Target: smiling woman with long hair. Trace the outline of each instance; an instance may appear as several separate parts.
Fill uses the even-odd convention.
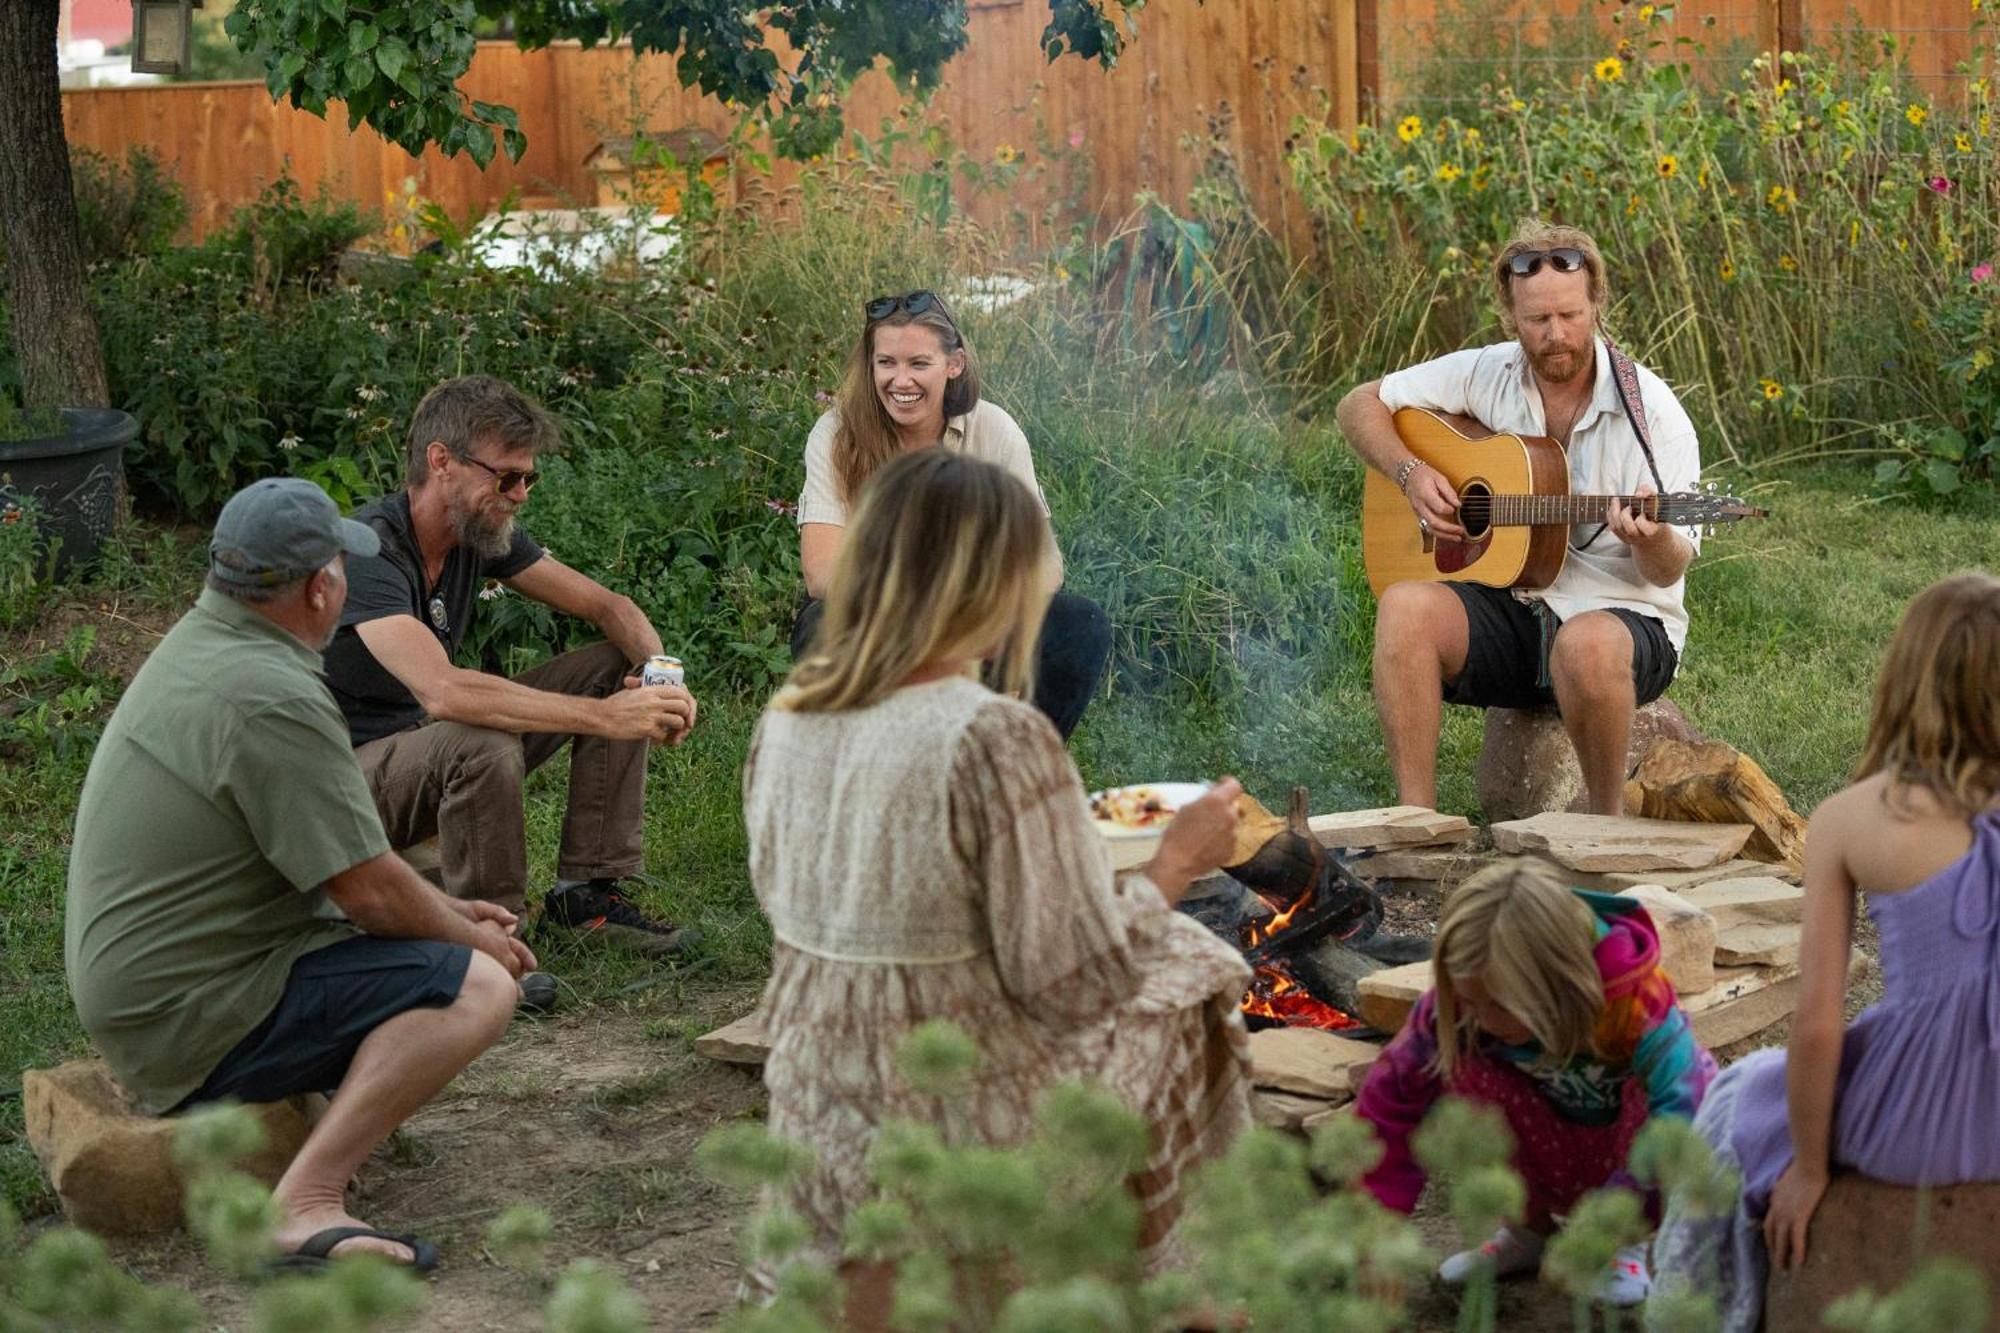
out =
[[[806,443],[806,480],[799,504],[802,570],[809,600],[793,629],[794,660],[803,658],[821,619],[822,599],[846,536],[849,516],[871,478],[903,453],[935,447],[1000,466],[1024,483],[1048,529],[1048,509],[1039,487],[1026,435],[1006,411],[981,397],[979,372],[969,343],[944,301],[931,291],[871,299],[836,402],[815,424]],[[1052,593],[1037,642],[1034,699],[1065,738],[1075,728],[1104,673],[1110,647],[1110,626],[1101,608],[1083,596],[1061,591],[1063,563],[1051,533],[1036,567],[1044,594]]]
[[[773,931],[773,974],[765,992],[771,1131],[814,1148],[818,1164],[785,1200],[813,1225],[831,1260],[846,1212],[874,1194],[865,1161],[878,1125],[903,1118],[935,1124],[950,1143],[1006,1144],[1026,1136],[1040,1095],[1063,1078],[1097,1079],[1152,1124],[1156,1150],[1132,1184],[1142,1208],[1140,1244],[1149,1263],[1165,1261],[1182,1170],[1222,1149],[1247,1124],[1246,1041],[1238,1006],[1249,974],[1239,954],[1173,907],[1189,883],[1231,854],[1240,786],[1228,778],[1173,817],[1154,860],[1138,872],[1116,877],[1067,750],[1042,712],[975,679],[980,662],[1003,691],[1029,686],[1046,591],[1033,576],[1047,555],[1047,524],[1031,492],[1005,470],[942,450],[924,450],[893,460],[870,482],[832,574],[821,633],[761,718],[745,764],[744,799],[752,883]],[[951,1106],[909,1090],[895,1072],[893,1053],[912,1028],[931,1020],[955,1021],[979,1041],[983,1058],[968,1096]]]

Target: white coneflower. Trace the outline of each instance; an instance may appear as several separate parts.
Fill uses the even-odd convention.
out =
[[[494,599],[505,595],[509,589],[497,579],[487,579],[477,595],[479,600],[485,601]]]
[[[294,432],[288,432],[278,440],[277,445],[281,450],[289,452],[297,449],[302,442],[302,438]]]
[[[373,385],[361,385],[356,388],[356,397],[363,402],[374,402],[386,396],[386,391]]]

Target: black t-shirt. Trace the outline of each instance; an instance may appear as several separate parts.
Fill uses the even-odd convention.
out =
[[[433,631],[448,657],[455,657],[485,580],[514,577],[541,558],[543,551],[517,524],[509,551],[490,560],[465,547],[454,548],[446,558],[435,587],[425,588],[423,560],[412,530],[408,495],[400,492],[362,507],[352,517],[376,530],[381,539],[380,554],[370,557],[349,556],[347,566],[348,593],[337,634],[324,655],[325,679],[348,724],[352,744],[358,746],[420,724],[426,716],[412,693],[369,652],[354,627],[365,622],[396,615],[411,615]]]

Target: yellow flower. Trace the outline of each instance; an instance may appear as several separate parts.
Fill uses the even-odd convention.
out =
[[[1010,144],[1003,143],[995,150],[995,161],[1002,165],[1011,165],[1019,159],[1020,155],[1017,149]]]
[[[1798,267],[1797,261],[1790,254],[1781,254],[1778,261],[1779,267],[1786,272],[1796,271]]]
[[[1788,78],[1780,80],[1774,89],[1774,97],[1783,98],[1794,86],[1793,82]]]
[[[1837,102],[1833,108],[1836,115],[1842,117],[1848,116],[1851,112],[1852,108],[1852,104],[1850,100],[1844,99]]]
[[[1906,106],[1904,115],[1912,126],[1921,127],[1928,118],[1928,109],[1918,104],[1913,103]]]
[[[1508,104],[1508,108],[1511,112],[1518,113],[1523,111],[1528,107],[1526,103],[1517,97],[1510,99]]]
[[[1674,154],[1665,154],[1660,157],[1656,165],[1656,169],[1659,176],[1664,179],[1670,179],[1678,173],[1678,160]]]
[[[1760,386],[1765,400],[1775,400],[1782,397],[1784,393],[1784,387],[1773,379],[1765,378],[1760,381]]]
[[[1731,259],[1725,258],[1720,261],[1718,269],[1719,275],[1725,282],[1732,281],[1736,275],[1736,269]]]
[[[1439,181],[1449,184],[1459,178],[1463,170],[1455,164],[1447,162],[1442,164],[1437,168],[1436,176]]]
[[[1990,133],[1991,121],[1990,114],[1982,113],[1976,123],[1977,132],[1982,138]]]
[[[1650,4],[1646,4],[1639,7],[1637,12],[1637,16],[1641,22],[1646,22],[1652,19],[1656,11],[1654,6]]]
[[[1617,56],[1607,56],[1595,64],[1593,71],[1595,78],[1602,83],[1610,83],[1618,81],[1623,77],[1624,63]]]
[[[1697,178],[1697,183],[1699,188],[1706,189],[1709,183],[1709,175],[1705,166],[1698,171]]]
[[[1988,80],[1984,77],[1973,80],[1969,85],[1969,89],[1974,96],[1981,99],[1986,97],[1989,87]]]
[[[1477,143],[1481,138],[1481,131],[1476,127],[1467,127],[1463,130],[1462,137],[1467,143]]]
[[[1972,151],[1971,137],[1967,134],[1962,132],[1955,135],[1955,149],[1960,153],[1968,153]]]
[[[1774,185],[1770,189],[1767,195],[1767,205],[1781,215],[1787,212],[1790,206],[1796,202],[1796,195],[1791,187]]]
[[[1421,136],[1423,127],[1421,119],[1414,115],[1403,117],[1397,127],[1397,136],[1405,144],[1413,142]]]
[[[1480,192],[1486,189],[1490,175],[1490,167],[1483,164],[1474,169],[1470,179],[1470,187],[1475,192]]]
[[[1858,219],[1850,220],[1849,241],[1850,249],[1858,244],[1860,233],[1860,225]]]

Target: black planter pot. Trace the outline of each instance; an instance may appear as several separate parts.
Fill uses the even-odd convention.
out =
[[[32,500],[40,535],[55,546],[55,570],[58,576],[93,560],[115,525],[123,483],[122,449],[137,434],[137,420],[121,410],[99,408],[62,408],[68,431],[56,436],[0,442],[0,509],[22,498]]]

